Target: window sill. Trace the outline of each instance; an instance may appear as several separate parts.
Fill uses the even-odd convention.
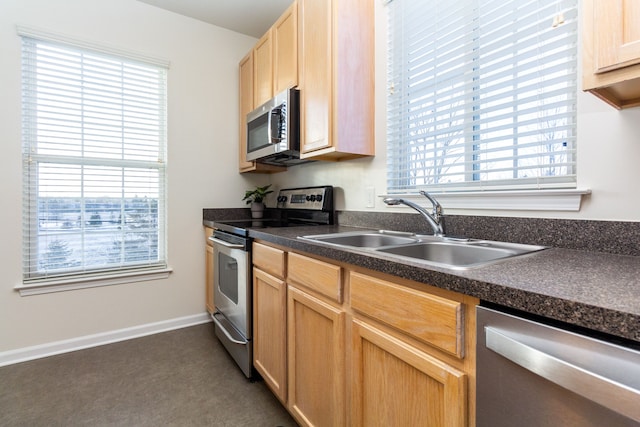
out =
[[[67,278],[62,278],[50,280],[43,280],[42,282],[16,285],[14,289],[19,292],[21,296],[26,296],[35,295],[96,287],[116,285],[168,278],[173,270],[169,267],[151,270],[142,270],[111,274],[107,275]]]
[[[450,193],[431,193],[443,207],[450,209],[491,210],[543,211],[569,211],[576,212],[580,210],[581,203],[583,196],[591,194],[591,189],[550,189],[548,190],[481,191]],[[430,207],[425,198],[419,195],[390,195],[382,197],[402,197],[408,199],[423,201]]]

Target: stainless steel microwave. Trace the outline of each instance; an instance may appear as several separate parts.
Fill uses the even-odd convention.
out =
[[[246,122],[246,160],[277,165],[292,165],[306,162],[300,159],[299,115],[299,90],[291,88],[280,93],[248,114]]]

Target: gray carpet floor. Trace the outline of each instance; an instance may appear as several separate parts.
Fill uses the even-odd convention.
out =
[[[251,382],[246,379],[215,337],[212,324],[208,323],[163,333],[12,365],[0,367],[0,426],[260,426],[297,426],[294,421],[262,381]]]

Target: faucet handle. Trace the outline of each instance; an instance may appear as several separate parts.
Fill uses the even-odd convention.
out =
[[[432,196],[424,190],[420,190],[419,193],[425,197],[432,203],[433,207],[433,214],[437,222],[438,221],[442,215],[442,208],[438,201]]]

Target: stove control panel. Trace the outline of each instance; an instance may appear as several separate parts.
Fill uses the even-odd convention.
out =
[[[312,187],[289,189],[284,189],[280,190],[277,199],[277,208],[284,209],[299,209],[323,211],[333,211],[333,186],[319,186],[317,187]]]

